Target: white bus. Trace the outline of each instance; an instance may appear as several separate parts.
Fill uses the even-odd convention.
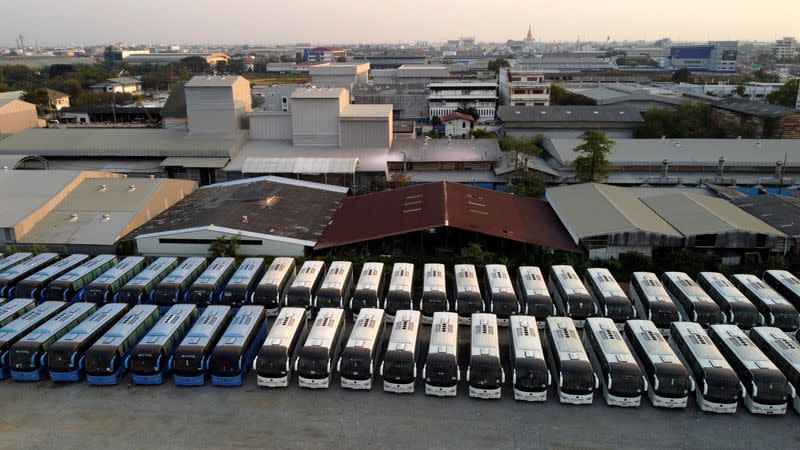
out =
[[[389,287],[384,300],[384,310],[387,316],[388,322],[394,322],[394,317],[396,312],[402,309],[414,309],[413,300],[413,281],[414,265],[409,263],[395,263],[393,267]]]
[[[648,388],[648,384],[641,370],[613,320],[606,317],[595,317],[587,319],[584,337],[591,358],[603,386],[603,394],[608,406],[631,407],[638,407],[641,403],[641,397]]]
[[[775,327],[756,327],[751,329],[749,334],[752,341],[781,371],[786,376],[788,383],[788,395],[792,402],[793,408],[800,414],[800,396],[798,390],[800,387],[800,345],[793,339],[780,329]]]
[[[419,311],[407,310],[399,310],[396,314],[384,359],[380,367],[380,374],[383,380],[383,388],[385,392],[402,393],[414,393],[417,376],[417,356],[419,348],[419,334],[421,320]]]
[[[283,297],[286,287],[290,285],[296,274],[296,264],[294,258],[286,257],[277,257],[272,262],[259,282],[252,296],[252,303],[264,306],[268,316],[277,316],[281,306]]]
[[[592,404],[594,392],[599,386],[599,381],[593,370],[588,356],[582,344],[573,320],[568,317],[548,317],[546,321],[546,333],[548,345],[548,357],[550,364],[550,371],[558,380],[556,387],[560,402],[568,404]]]
[[[436,312],[445,312],[450,311],[450,305],[447,293],[445,275],[445,268],[444,264],[429,263],[424,265],[423,274],[423,286],[420,304],[420,311],[422,312],[423,320],[428,323],[432,320],[432,315]]]
[[[361,308],[380,308],[384,285],[384,264],[379,262],[367,262],[363,266],[355,289],[349,303],[349,308],[354,318],[357,316]]]
[[[291,375],[292,361],[296,358],[308,328],[305,309],[286,307],[281,309],[260,350],[253,363],[253,368],[257,375],[258,386],[267,387],[288,387]]]
[[[477,313],[472,315],[471,324],[471,343],[470,358],[467,373],[467,379],[469,386],[469,396],[474,398],[489,399],[500,399],[502,387],[505,382],[505,374],[501,361],[498,334],[497,320],[495,314],[483,313]]]
[[[753,275],[747,274],[737,274],[732,276],[731,281],[757,308],[761,317],[760,324],[777,327],[785,331],[796,331],[800,326],[800,315],[794,306],[765,282]]]
[[[306,261],[299,270],[291,285],[285,290],[284,301],[285,306],[305,308],[310,316],[313,305],[313,298],[325,276],[326,268],[324,261]]]
[[[784,270],[766,270],[763,275],[763,280],[779,293],[796,308],[800,307],[800,279],[789,272]]]
[[[722,311],[723,315],[723,323],[727,323],[736,325],[742,328],[748,329],[760,324],[759,312],[753,303],[722,274],[714,272],[703,272],[698,275],[697,282],[700,287],[716,302]]]
[[[648,395],[653,406],[668,408],[682,408],[687,407],[689,392],[695,388],[687,370],[654,323],[648,320],[628,320],[625,326],[625,333],[632,349],[640,364],[649,384]]]
[[[696,386],[695,391],[697,402],[702,411],[718,413],[735,413],[743,388],[735,372],[711,340],[701,325],[694,322],[673,322],[670,328],[670,337],[677,350],[677,353],[691,373]]]
[[[488,305],[488,312],[495,314],[499,325],[502,326],[507,326],[511,315],[520,313],[521,309],[519,302],[516,295],[506,265],[490,264],[485,266],[486,293],[486,297]]]
[[[372,389],[374,370],[379,360],[379,356],[382,349],[385,318],[384,310],[371,308],[362,308],[355,322],[337,365],[342,388],[358,390],[367,390]]]
[[[659,329],[663,335],[668,335],[671,323],[681,319],[677,307],[656,275],[650,272],[636,272],[632,274],[629,291],[630,297],[634,302],[637,312],[638,317],[652,321]]]
[[[684,319],[697,323],[706,328],[710,325],[720,323],[723,317],[720,307],[710,298],[706,292],[685,273],[681,272],[665,272],[662,276],[662,284],[681,311]]]
[[[425,383],[425,394],[435,396],[456,396],[458,384],[461,378],[458,360],[458,317],[456,313],[446,312],[436,312],[433,318],[427,358],[421,373]]]
[[[545,318],[557,315],[556,307],[548,291],[547,284],[543,275],[539,267],[527,266],[522,266],[517,269],[516,288],[522,310],[522,314],[530,315],[535,317],[540,328],[544,328]]]
[[[331,383],[333,363],[338,359],[343,340],[345,323],[344,310],[337,308],[322,308],[318,313],[313,325],[295,362],[294,368],[298,375],[298,386],[309,388],[328,388]]]
[[[596,303],[601,316],[612,319],[617,325],[618,330],[622,330],[626,320],[635,318],[635,310],[631,301],[626,295],[609,270],[605,268],[590,268],[586,270],[584,281],[595,303]]]
[[[510,318],[509,333],[509,345],[510,361],[512,369],[512,384],[515,400],[528,401],[546,401],[548,388],[552,380],[547,366],[539,333],[536,318],[528,315],[515,315]]]
[[[352,263],[347,261],[334,261],[331,264],[320,287],[316,292],[314,299],[314,309],[325,308],[344,308],[346,301],[350,299],[353,286],[353,270]]]
[[[472,314],[485,311],[485,305],[481,293],[476,270],[474,265],[468,264],[458,264],[454,266],[454,274],[455,310],[459,316],[460,323],[469,324]]]
[[[562,315],[570,318],[575,321],[574,325],[578,328],[582,328],[586,318],[597,315],[598,310],[589,293],[572,266],[564,265],[556,265],[551,267],[549,274],[548,285],[559,311]]]
[[[726,358],[738,376],[744,388],[743,397],[745,407],[753,414],[780,415],[786,412],[788,401],[788,383],[786,377],[781,371],[750,339],[745,332],[735,325],[727,324],[719,324],[710,326],[709,336]]]

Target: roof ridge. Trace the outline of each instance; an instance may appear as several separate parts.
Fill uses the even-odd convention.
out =
[[[599,186],[608,187],[613,189],[617,187],[597,183],[593,183],[596,190],[624,217],[627,221],[637,229],[640,229],[641,227],[638,222],[633,220],[621,209],[620,205],[607,195],[604,189],[600,189]],[[627,191],[621,190],[621,192],[627,193]],[[642,201],[637,196],[637,200]]]

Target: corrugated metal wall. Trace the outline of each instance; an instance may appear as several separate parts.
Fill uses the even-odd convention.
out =
[[[250,138],[260,140],[291,140],[293,136],[292,129],[292,116],[288,114],[284,115],[250,115]]]
[[[339,125],[340,99],[319,98],[321,99],[293,99],[293,105],[292,124],[294,145],[301,146],[339,146]]]

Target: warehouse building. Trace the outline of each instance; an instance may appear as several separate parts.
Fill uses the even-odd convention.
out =
[[[575,184],[546,189],[546,198],[568,231],[574,242],[579,245],[590,258],[610,259],[617,258],[622,254],[634,252],[651,256],[659,251],[682,247],[683,243],[683,235],[653,211],[629,189],[596,183]]]
[[[800,253],[800,198],[794,197],[788,197],[784,195],[762,194],[763,195],[743,196],[732,199],[731,202],[738,207],[761,220],[776,229],[786,234],[791,241],[790,245],[795,253]]]
[[[437,182],[346,198],[342,201],[315,247],[315,251],[351,255],[380,255],[409,256],[426,254],[457,255],[472,242],[477,242],[490,251],[498,251],[505,255],[524,254],[532,246],[572,252],[580,251],[547,202],[449,182]]]
[[[727,121],[732,121],[738,124],[753,124],[756,128],[756,136],[765,139],[800,139],[800,110],[783,106],[732,98],[721,100],[711,105],[711,122],[717,124]]]
[[[555,139],[575,139],[586,131],[593,130],[605,132],[608,138],[621,139],[632,138],[636,129],[644,121],[640,113],[634,106],[512,106],[504,105],[498,107],[497,116],[502,123],[502,133],[507,136],[522,137],[534,137],[541,135]]]
[[[697,185],[711,183],[722,185],[767,186],[791,186],[800,183],[800,140],[781,139],[777,140],[737,139],[613,139],[615,143],[608,159],[611,164],[611,171],[607,183],[618,185],[645,185],[660,186]],[[584,142],[579,139],[546,139],[543,144],[545,152],[544,157],[551,166],[560,172],[562,182],[578,182],[575,171],[574,160],[579,154],[573,150]]]
[[[339,204],[347,194],[348,188],[268,176],[215,184],[200,188],[172,207],[127,236],[126,241],[135,241],[138,252],[150,256],[172,255],[189,256],[208,256],[211,243],[222,237],[229,239],[239,237],[239,255],[262,256],[266,255],[283,256],[303,256],[306,251],[314,247]]]
[[[188,195],[196,186],[195,181],[147,178],[140,179],[124,178],[85,178],[53,208],[39,219],[29,232],[17,240],[17,247],[24,248],[35,245],[44,246],[50,251],[62,254],[79,253],[95,254],[116,252],[119,240]]]
[[[5,135],[10,135],[26,129],[35,128],[39,127],[39,118],[38,120],[36,105],[17,99],[10,98],[8,99],[0,99],[0,136]]]

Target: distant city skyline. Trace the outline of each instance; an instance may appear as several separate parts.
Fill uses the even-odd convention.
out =
[[[37,42],[41,46],[101,44],[118,42],[135,43],[213,44],[340,43],[393,43],[423,41],[437,42],[469,35],[480,41],[524,40],[529,25],[533,25],[533,36],[536,41],[559,42],[591,41],[656,40],[665,36],[677,41],[740,40],[772,41],[783,36],[794,36],[799,33],[797,0],[726,0],[723,9],[717,0],[674,0],[670,2],[632,2],[628,0],[579,0],[561,3],[544,3],[521,0],[497,0],[490,2],[471,0],[436,2],[417,0],[394,2],[356,0],[284,2],[277,6],[261,0],[230,0],[223,2],[208,0],[143,0],[126,8],[100,0],[78,0],[71,2],[43,1],[37,2],[8,2],[0,8],[0,47],[14,47],[17,35],[22,33],[28,46]]]

